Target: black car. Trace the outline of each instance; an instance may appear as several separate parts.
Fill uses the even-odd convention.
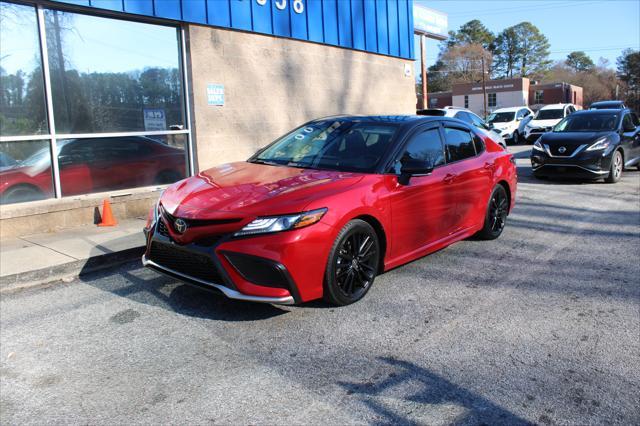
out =
[[[640,123],[636,114],[628,109],[617,110],[609,109],[580,111],[566,117],[549,132],[542,135],[534,144],[531,155],[531,160],[534,176],[539,178],[556,177],[563,177],[593,179],[603,179],[612,184],[619,180],[625,167],[637,166],[640,170]]]
[[[595,102],[591,104],[590,109],[625,109],[626,107],[623,101],[614,100],[610,100],[608,101],[601,101]]]

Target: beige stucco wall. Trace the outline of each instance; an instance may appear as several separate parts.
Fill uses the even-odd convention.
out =
[[[412,61],[306,42],[227,30],[191,25],[188,29],[187,48],[189,52],[192,109],[199,171],[229,161],[244,160],[260,147],[308,120],[334,114],[415,114],[415,100],[413,66]],[[206,84],[223,84],[225,89],[225,106],[207,106]],[[405,63],[409,66],[410,73],[405,75]]]

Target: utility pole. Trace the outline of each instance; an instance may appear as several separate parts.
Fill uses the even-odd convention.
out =
[[[426,57],[426,45],[425,41],[426,37],[424,35],[420,35],[421,60],[421,73],[422,95],[422,108],[426,109],[429,108],[428,101],[428,92],[427,94],[428,88],[427,80]]]
[[[485,59],[483,54],[481,58],[482,66],[482,79],[483,101],[483,111],[484,115],[483,119],[485,119],[486,121],[487,113],[487,95],[486,91],[485,74]]]

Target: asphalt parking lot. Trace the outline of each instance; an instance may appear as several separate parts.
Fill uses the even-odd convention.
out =
[[[0,417],[3,424],[44,423],[117,424],[149,423],[200,424],[484,424],[638,424],[640,413],[640,171],[627,171],[619,184],[536,181],[530,175],[527,146],[510,148],[516,153],[520,178],[518,203],[501,238],[490,242],[467,240],[378,277],[364,301],[338,309],[316,302],[292,308],[232,302],[181,284],[134,264],[72,282],[2,296],[0,304]]]

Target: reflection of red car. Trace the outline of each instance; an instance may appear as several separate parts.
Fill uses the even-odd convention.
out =
[[[191,284],[213,290],[235,299],[284,304],[299,303],[323,297],[332,303],[342,305],[357,301],[367,293],[377,274],[418,258],[475,234],[485,239],[496,239],[504,228],[507,216],[515,202],[517,178],[513,156],[487,136],[461,121],[442,117],[336,117],[309,122],[260,151],[246,162],[226,164],[205,171],[168,187],[150,213],[146,227],[147,247],[143,262],[146,266]]]
[[[172,183],[184,177],[186,159],[184,150],[172,147],[145,137],[121,137],[111,138],[71,139],[58,141],[58,157],[62,194],[65,196],[159,184]],[[45,198],[53,193],[50,159],[50,152],[48,148],[39,151],[18,164],[0,171],[0,199],[2,203],[11,203]]]

